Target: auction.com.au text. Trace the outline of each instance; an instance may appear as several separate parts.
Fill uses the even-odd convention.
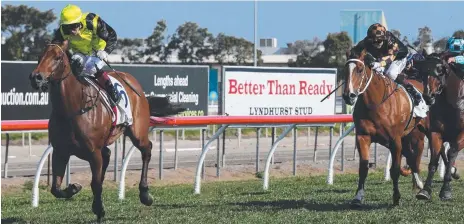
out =
[[[6,92],[2,92],[2,105],[48,105],[49,102],[48,97],[49,92],[16,92],[15,88],[12,88],[10,91]]]

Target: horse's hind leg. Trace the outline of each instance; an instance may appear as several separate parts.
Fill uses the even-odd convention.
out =
[[[425,184],[423,188],[415,197],[419,200],[430,200],[431,198],[432,188],[432,184],[434,175],[437,170],[439,159],[441,149],[442,151],[443,142],[442,138],[440,134],[435,132],[431,134],[431,136],[427,139],[429,139],[429,143],[431,154],[430,163],[429,161],[428,169],[428,173],[427,178]]]
[[[146,131],[140,132],[134,131],[134,126],[132,126],[130,130],[128,135],[133,143],[135,147],[136,147],[141,151],[142,157],[142,163],[143,161],[142,168],[141,177],[139,187],[139,196],[141,203],[148,206],[152,205],[153,201],[153,197],[149,193],[147,178],[148,170],[149,163],[151,159],[152,146],[152,142],[148,138],[147,127]]]
[[[452,181],[452,172],[451,170],[454,164],[456,159],[459,152],[464,146],[464,132],[461,132],[457,137],[457,141],[453,142],[450,142],[450,147],[447,154],[448,162],[449,163],[445,163],[446,167],[446,168],[443,185],[440,192],[440,195],[439,195],[442,200],[448,200],[452,198],[452,190],[450,182]]]
[[[105,146],[101,151],[103,164],[102,165],[102,174],[101,181],[103,184],[105,177],[105,173],[106,175],[107,168],[109,164],[111,155],[111,150],[107,147]]]
[[[91,168],[92,174],[91,188],[92,188],[94,198],[93,201],[92,206],[92,210],[95,215],[97,215],[97,221],[100,222],[102,217],[103,219],[105,215],[105,212],[102,200],[102,187],[103,179],[104,179],[102,174],[103,168],[103,161],[102,152],[99,150],[95,150],[92,155],[92,159],[89,162]]]
[[[61,152],[60,148],[54,148],[52,155],[52,167],[53,177],[52,182],[51,193],[57,198],[70,198],[77,193],[82,189],[81,185],[77,183],[71,184],[65,189],[61,191],[61,187],[66,168],[70,158],[69,154]]]

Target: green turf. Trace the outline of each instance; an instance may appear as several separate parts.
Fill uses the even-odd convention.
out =
[[[313,177],[294,177],[282,179],[271,179],[269,192],[262,192],[262,180],[206,183],[202,185],[202,195],[193,195],[192,184],[160,187],[151,187],[150,190],[155,199],[153,206],[147,207],[140,204],[137,187],[126,191],[126,199],[122,201],[117,200],[117,189],[104,189],[104,203],[106,207],[106,223],[172,223],[176,224],[197,223],[343,223],[464,223],[464,194],[461,180],[452,182],[454,200],[444,202],[437,199],[441,184],[435,181],[432,202],[417,201],[411,192],[411,178],[401,177],[400,182],[402,197],[400,207],[391,208],[392,184],[383,182],[381,172],[369,174],[366,186],[365,208],[360,210],[351,210],[346,202],[352,199],[355,192],[357,175],[340,175],[335,177],[335,183],[332,187],[325,184],[325,176]],[[92,195],[90,188],[85,188],[71,200],[57,200],[47,191],[41,188],[39,208],[31,208],[29,185],[25,185],[22,193],[2,193],[2,223],[15,220],[19,223],[87,223],[95,221],[95,217],[91,211]]]

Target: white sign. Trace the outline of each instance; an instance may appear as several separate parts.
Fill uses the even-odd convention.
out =
[[[335,115],[335,93],[322,102],[319,102],[336,87],[337,69],[313,68],[281,68],[259,67],[244,67],[224,66],[223,90],[224,94],[224,112],[230,116],[274,116],[297,115],[303,116],[308,115]]]

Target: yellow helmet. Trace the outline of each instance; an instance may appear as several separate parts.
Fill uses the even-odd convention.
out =
[[[60,21],[60,25],[72,24],[80,22],[82,16],[82,12],[80,8],[78,6],[69,4],[61,11]]]

